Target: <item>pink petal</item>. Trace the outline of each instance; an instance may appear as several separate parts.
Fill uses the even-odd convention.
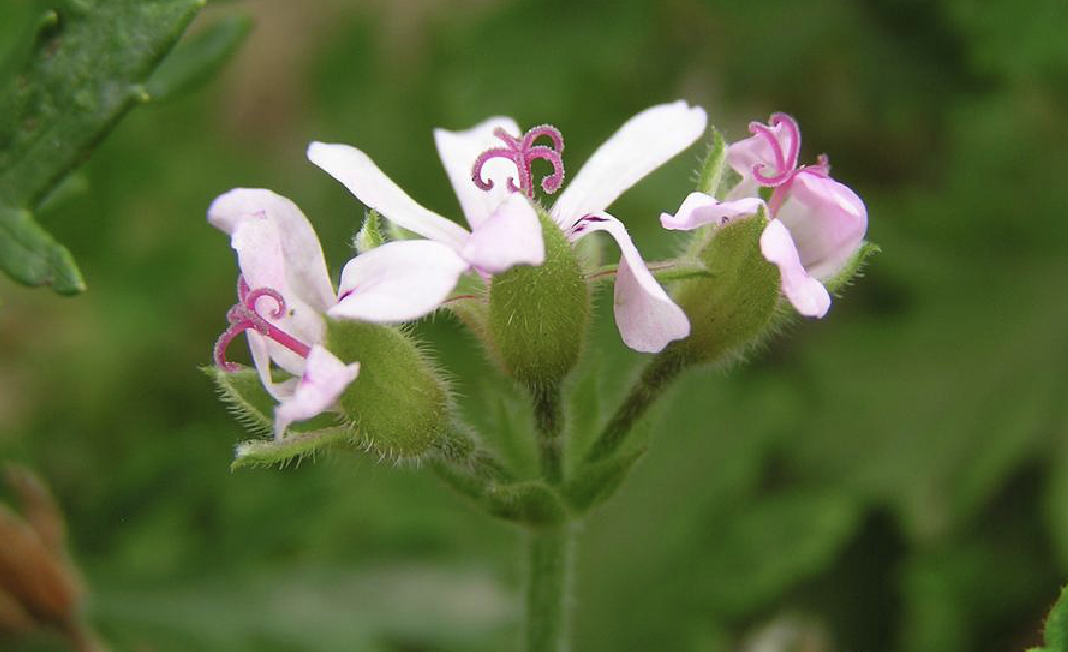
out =
[[[642,352],[655,353],[660,351],[671,341],[687,337],[690,332],[690,324],[684,312],[671,299],[649,271],[622,223],[606,212],[584,217],[582,234],[597,231],[606,231],[616,240],[622,256],[619,265],[615,284],[614,307],[615,319],[623,341],[631,348]]]
[[[336,300],[320,244],[312,226],[297,206],[290,200],[269,190],[237,188],[219,196],[208,209],[208,221],[231,237],[239,225],[245,222],[266,220],[274,226],[281,248],[281,256],[271,252],[283,269],[284,283],[300,300],[322,313]],[[277,290],[279,280],[272,280]]]
[[[822,318],[828,311],[830,304],[830,297],[824,286],[817,280],[809,276],[802,265],[798,252],[790,233],[780,220],[776,219],[769,222],[760,239],[761,251],[766,259],[779,267],[780,271],[782,291],[798,312],[804,316]]]
[[[708,119],[703,109],[688,106],[683,100],[674,103],[655,106],[632,117],[595,152],[561,195],[552,210],[553,217],[565,231],[583,216],[604,211],[622,193],[657,168],[691,145],[704,131]]]
[[[332,317],[354,319],[373,322],[398,322],[419,318],[435,310],[446,298],[468,266],[466,261],[445,245],[430,240],[411,240],[388,243],[353,258],[343,269],[340,289],[341,301],[327,313]]]
[[[755,214],[764,204],[763,200],[756,198],[749,198],[732,201],[719,201],[707,194],[695,192],[687,196],[677,212],[673,215],[666,213],[661,213],[661,221],[663,228],[673,230],[692,230],[708,224],[724,225],[738,217]]]
[[[727,163],[745,180],[751,180],[753,167],[759,165],[763,165],[762,172],[766,175],[771,175],[779,171],[775,155],[771,146],[767,139],[760,135],[753,135],[748,138],[737,141],[728,146],[727,155]],[[790,149],[789,137],[787,128],[783,123],[776,126],[764,125],[772,134],[784,153]]]
[[[280,401],[290,397],[295,389],[297,378],[291,378],[279,383],[274,382],[271,367],[271,355],[272,345],[276,347],[281,351],[289,351],[250,329],[245,331],[248,341],[253,363],[265,388],[271,396]],[[286,370],[296,375],[302,375],[306,362],[295,355],[286,359],[290,366]]]
[[[263,318],[295,338],[308,345],[322,341],[323,333],[322,312],[304,301],[300,294],[289,285],[289,261],[285,255],[284,243],[276,223],[263,216],[238,220],[231,237],[231,245],[236,251],[242,275],[251,289],[269,288],[280,293],[285,300],[285,311],[277,317],[273,316],[278,305],[268,297],[261,298],[257,303],[257,311]],[[300,373],[304,367],[303,358],[273,340],[267,340],[266,344],[270,357],[284,369],[295,374]],[[270,386],[270,378],[264,377],[265,386]],[[261,378],[265,374],[261,368]]]
[[[502,158],[489,159],[483,167],[483,178],[493,182],[493,188],[487,191],[479,189],[472,179],[473,165],[480,154],[489,149],[504,145],[494,134],[495,129],[501,128],[514,137],[519,137],[522,133],[513,119],[505,117],[495,117],[487,120],[468,130],[462,131],[434,130],[434,136],[439,155],[458,198],[468,223],[473,228],[478,228],[509,195],[507,178],[517,178],[517,169],[514,163]]]
[[[803,171],[796,176],[785,201],[776,216],[788,230],[798,250],[801,263],[812,277],[823,280],[832,279],[852,257],[861,245],[867,228],[867,215],[864,203],[851,189],[831,178]]]
[[[288,426],[295,421],[307,420],[329,409],[337,400],[348,385],[357,377],[359,370],[359,362],[346,365],[323,347],[315,344],[311,349],[307,361],[307,365],[291,397],[285,399],[275,408],[275,439],[283,439]]]
[[[431,239],[447,245],[459,252],[468,237],[467,231],[457,224],[419,205],[379,169],[368,156],[361,151],[348,145],[313,142],[308,149],[307,155],[310,160],[341,183],[362,202],[399,226]]]
[[[464,259],[480,270],[491,273],[500,273],[516,265],[541,265],[544,260],[544,247],[540,222],[534,209],[527,198],[519,193],[511,193],[486,221],[476,227],[462,252]]]

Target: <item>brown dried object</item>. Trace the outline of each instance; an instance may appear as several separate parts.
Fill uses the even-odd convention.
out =
[[[66,551],[64,519],[53,497],[37,476],[25,468],[9,464],[4,467],[5,481],[19,498],[21,515],[0,503],[0,638],[25,635],[41,629],[54,628],[66,636],[74,649],[84,652],[99,652],[103,649],[84,622],[81,612],[85,592],[77,572]]]

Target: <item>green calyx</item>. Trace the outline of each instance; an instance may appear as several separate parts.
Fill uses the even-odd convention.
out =
[[[780,277],[778,269],[764,258],[760,250],[759,239],[768,221],[763,211],[757,215],[742,219],[714,230],[711,237],[696,254],[711,274],[706,278],[695,278],[681,283],[676,294],[677,301],[691,321],[691,336],[673,345],[677,353],[690,363],[719,362],[740,354],[769,330],[773,323],[780,297]]]
[[[360,373],[338,400],[345,419],[352,424],[354,443],[387,458],[398,460],[416,458],[428,452],[447,431],[449,420],[449,395],[447,387],[432,363],[407,334],[398,329],[381,325],[350,321],[327,320],[326,347],[345,363],[360,362]]]
[[[488,325],[494,351],[505,371],[531,389],[557,386],[576,365],[583,345],[589,319],[589,290],[580,265],[570,243],[551,217],[539,208],[538,213],[542,225],[545,259],[541,266],[519,266],[494,276],[489,293]]]

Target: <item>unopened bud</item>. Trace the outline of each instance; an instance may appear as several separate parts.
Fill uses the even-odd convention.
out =
[[[494,349],[506,373],[533,389],[558,385],[577,363],[583,344],[589,317],[589,290],[571,244],[560,229],[545,212],[539,209],[545,253],[544,263],[538,266],[519,266],[494,276],[490,291],[489,323]]]

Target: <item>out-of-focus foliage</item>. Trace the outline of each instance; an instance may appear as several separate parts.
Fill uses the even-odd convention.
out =
[[[563,130],[570,173],[625,119],[648,105],[681,97],[704,106],[729,139],[744,137],[746,122],[783,109],[799,119],[805,138],[803,161],[827,151],[838,177],[868,201],[872,240],[882,246],[863,280],[848,288],[823,322],[802,322],[726,376],[719,372],[687,376],[647,423],[651,446],[617,497],[599,509],[583,531],[575,596],[575,650],[719,652],[770,623],[805,623],[829,649],[874,652],[1013,652],[1041,644],[1042,622],[1068,570],[1068,300],[1065,296],[1068,188],[1058,178],[1068,163],[1068,55],[1060,36],[1068,5],[1052,0],[1015,3],[815,0],[807,2],[489,0],[306,4],[275,0],[239,5],[257,13],[257,30],[223,77],[196,94],[128,117],[86,166],[87,191],[54,207],[41,220],[77,257],[92,291],[72,301],[0,283],[0,455],[30,463],[51,481],[70,518],[72,544],[97,597],[94,616],[121,649],[187,650],[500,650],[512,647],[518,570],[513,529],[482,517],[429,475],[344,455],[280,470],[229,472],[232,445],[245,437],[200,372],[233,298],[234,262],[226,238],[204,223],[206,204],[231,186],[268,186],[297,200],[314,222],[334,271],[348,258],[363,208],[302,157],[309,140],[352,142],[365,150],[412,195],[450,216],[460,214],[432,145],[432,127],[464,128],[490,115],[513,115],[522,126],[551,122]],[[465,415],[507,457],[530,464],[530,446],[514,439],[530,416],[520,400],[493,399],[503,382],[452,318],[442,315],[417,328],[455,378]],[[601,297],[592,347],[574,379],[586,399],[572,408],[575,440],[597,431],[590,406],[614,407],[642,359],[618,343],[607,295]],[[629,192],[613,207],[650,260],[666,256],[678,245],[656,222],[691,190],[696,157],[684,155]],[[225,4],[206,10],[206,20],[235,10]],[[406,591],[440,597],[412,602]]]
[[[34,212],[47,208],[50,199],[71,189],[64,182],[79,163],[134,104],[172,97],[209,77],[248,33],[248,17],[233,16],[212,26],[164,59],[206,0],[114,0],[106,3],[88,0],[55,4],[28,0],[16,0],[2,15],[12,28],[5,59],[0,59],[0,233],[0,269],[17,281],[32,286],[47,285],[60,294],[76,294],[86,289],[80,272],[66,248],[51,237],[34,219]]]

